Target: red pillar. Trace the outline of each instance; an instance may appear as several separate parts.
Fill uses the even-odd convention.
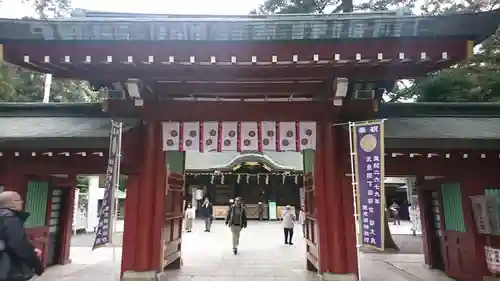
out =
[[[62,216],[61,218],[62,222],[62,231],[61,235],[62,237],[59,261],[57,262],[60,264],[67,264],[71,262],[70,257],[70,252],[72,232],[73,232],[72,226],[74,209],[75,199],[75,191],[77,187],[76,175],[69,175],[66,183],[63,187],[65,188],[65,194],[63,198],[64,202]]]
[[[346,237],[346,233],[354,233],[353,213],[349,211],[349,204],[352,211],[352,189],[345,187],[345,170],[343,167],[347,165],[347,159],[340,149],[344,149],[339,140],[341,136],[340,127],[332,127],[332,123],[325,122],[318,125],[317,140],[317,149],[315,165],[315,174],[317,209],[317,216],[319,228],[319,270],[325,280],[335,280],[342,274],[342,280],[356,280],[357,266],[356,243],[353,244],[352,237]],[[347,192],[350,190],[351,195]]]
[[[341,183],[342,202],[344,233],[345,258],[346,264],[345,273],[352,274],[359,276],[358,251],[357,245],[356,222],[354,215],[354,201],[352,179],[350,175],[352,172],[350,163],[351,157],[350,158],[349,131],[340,127],[333,128],[337,131],[336,140],[337,142],[336,146],[339,152],[338,162],[339,166],[338,170]]]
[[[125,204],[125,219],[122,264],[123,280],[150,280],[155,277],[157,272],[161,271],[163,266],[162,260],[163,252],[163,228],[166,180],[166,157],[161,145],[161,124],[157,122],[151,122],[145,126],[142,160],[138,174],[129,176],[127,183],[127,196]],[[165,175],[162,180],[159,175]]]

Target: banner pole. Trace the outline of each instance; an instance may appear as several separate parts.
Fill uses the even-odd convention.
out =
[[[112,218],[110,238],[109,240],[112,247],[112,263],[111,280],[116,281],[115,262],[116,264],[116,246],[114,242],[114,236],[116,228],[118,209],[118,199],[116,195],[120,185],[120,172],[121,160],[122,154],[121,156],[122,133],[123,123],[118,123],[117,149],[116,147],[117,155],[117,161],[115,167],[115,172],[116,174],[115,179],[115,183],[112,189],[113,197],[112,195],[113,200],[112,204],[113,208],[111,214]]]
[[[361,273],[361,267],[360,248],[361,246],[358,231],[361,231],[359,221],[358,206],[356,198],[357,196],[357,188],[358,188],[356,179],[355,170],[355,158],[356,156],[354,151],[353,136],[354,131],[353,130],[355,123],[351,122],[348,122],[349,128],[349,139],[350,153],[351,179],[353,198],[354,213],[353,216],[355,221],[356,241],[357,256],[358,268],[358,280],[360,281],[362,280]]]

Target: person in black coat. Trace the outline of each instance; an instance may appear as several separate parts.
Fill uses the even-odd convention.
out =
[[[225,220],[225,224],[230,227],[232,235],[233,254],[238,254],[238,248],[240,237],[240,233],[242,229],[247,227],[247,217],[245,208],[241,201],[242,200],[238,197],[234,199],[234,203],[229,207],[227,215]]]
[[[18,193],[10,191],[0,193],[0,281],[26,281],[31,279],[35,274],[39,276],[43,274],[44,268],[40,259],[41,251],[33,246],[28,239],[23,226],[25,220],[29,217],[29,213],[22,211],[23,205],[23,201]]]
[[[199,211],[201,217],[204,219],[205,223],[205,232],[210,232],[213,219],[213,206],[211,202],[210,202],[208,198],[205,198],[204,202],[201,207]]]

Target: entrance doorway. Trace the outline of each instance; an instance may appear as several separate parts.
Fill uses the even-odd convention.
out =
[[[164,256],[168,269],[181,268],[181,272],[168,274],[188,274],[191,266],[203,264],[217,268],[221,263],[229,261],[259,264],[263,272],[270,273],[277,260],[307,274],[307,270],[315,271],[317,267],[317,229],[314,216],[314,193],[313,175],[314,151],[308,152],[298,152],[250,153],[226,152],[208,153],[189,153],[168,152],[169,168],[167,198]],[[224,223],[230,203],[236,197],[242,198],[248,218],[248,227],[242,230],[238,258],[232,253],[231,232]],[[195,219],[192,232],[186,233],[183,228],[184,210],[189,202],[198,209],[206,197],[213,205],[214,219],[211,232],[204,232],[205,228],[202,218]],[[305,223],[305,229],[296,221],[294,227],[293,245],[285,244],[283,226],[281,220],[286,206],[290,206],[293,213],[298,221],[301,206],[308,214]],[[182,252],[182,267],[175,262]],[[259,217],[259,204],[262,204],[262,216]],[[234,267],[228,267],[225,271],[235,271]]]

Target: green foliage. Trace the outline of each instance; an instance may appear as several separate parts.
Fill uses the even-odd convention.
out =
[[[0,64],[0,102],[39,102],[43,101],[45,82],[45,74],[34,72],[7,64]],[[98,101],[98,93],[92,91],[88,83],[83,81],[73,80],[66,79],[66,80],[52,80],[50,102],[93,102]],[[24,3],[32,5],[33,11],[31,12],[36,12],[37,18],[44,19],[56,17],[63,17],[68,15],[70,6],[69,0],[18,0]]]
[[[45,75],[6,64],[0,65],[0,102],[40,102],[43,100],[45,84]],[[67,79],[65,80],[52,80],[50,102],[93,102],[98,101],[98,93],[91,90],[87,82]]]
[[[77,182],[77,187],[81,193],[87,193],[89,188],[89,184],[88,177],[86,176],[77,176],[76,180]]]
[[[410,87],[395,89],[392,94],[401,98],[413,98],[418,101],[427,102],[500,102],[500,28],[493,36],[485,40],[471,59],[451,68],[439,71],[435,73],[431,73],[422,79],[415,79]],[[455,0],[426,0],[421,7],[422,13],[426,15],[436,15],[457,12],[486,11],[498,8],[500,7],[499,1],[493,0],[484,1],[478,0],[457,1]]]
[[[495,102],[500,101],[500,30],[495,35],[483,42],[478,52],[468,61],[448,69],[429,74],[424,77],[397,83],[395,87],[385,95],[385,102],[398,102],[402,100],[413,100],[431,102]],[[251,13],[269,14],[276,13],[329,13],[359,11],[376,11],[391,10],[400,8],[411,9],[415,8],[416,0],[363,0],[353,6],[353,0],[267,0],[256,10]],[[419,13],[426,15],[436,15],[456,12],[471,11],[485,11],[500,8],[500,2],[496,0],[425,0],[420,7]]]

